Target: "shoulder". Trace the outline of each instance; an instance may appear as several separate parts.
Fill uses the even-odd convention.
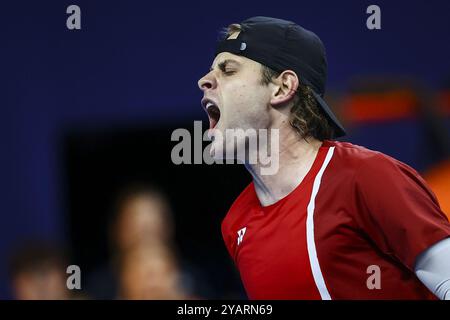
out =
[[[365,147],[346,142],[331,141],[327,142],[329,147],[334,147],[333,155],[333,159],[336,165],[348,168],[360,178],[364,177],[365,174],[384,173],[398,173],[402,172],[411,174],[415,176],[419,176],[416,170],[415,170],[406,164],[392,157],[381,152],[369,149]]]
[[[350,172],[346,177],[352,183],[352,187],[356,194],[363,195],[365,199],[374,198],[378,204],[380,197],[391,199],[397,203],[402,199],[411,199],[426,198],[431,199],[433,203],[437,203],[436,197],[426,182],[416,170],[410,166],[386,154],[349,143],[334,142],[337,166],[335,172]]]
[[[372,150],[365,147],[347,142],[331,141],[327,141],[323,143],[329,147],[334,149],[333,153],[333,157],[339,160],[344,161],[350,161],[350,165],[354,165],[358,166],[366,161],[375,159],[379,156],[384,156],[384,154],[378,151]]]
[[[407,193],[414,194],[417,192],[422,192],[430,197],[435,201],[435,197],[425,181],[416,170],[404,163],[390,156],[378,151],[371,150],[367,148],[349,143],[332,141],[328,143],[329,147],[334,147],[332,158],[324,174],[324,178],[328,184],[336,186],[340,190],[344,185],[358,193],[369,194],[371,195],[393,193]]]

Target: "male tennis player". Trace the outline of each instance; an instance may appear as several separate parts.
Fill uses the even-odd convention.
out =
[[[261,175],[262,164],[246,162],[246,166],[254,180],[234,202],[222,224],[222,231],[225,244],[239,271],[249,299],[437,299],[450,299],[450,224],[440,208],[436,197],[416,171],[404,164],[384,154],[351,144],[331,140],[346,134],[344,129],[323,99],[327,70],[327,63],[323,44],[315,34],[292,22],[266,17],[254,17],[237,24],[229,25],[226,37],[218,44],[212,68],[198,83],[204,94],[202,104],[210,118],[210,135],[230,129],[257,129],[279,130],[279,170],[273,175]],[[240,147],[225,139],[224,143],[214,139],[211,148],[212,155],[218,159],[229,146]]]

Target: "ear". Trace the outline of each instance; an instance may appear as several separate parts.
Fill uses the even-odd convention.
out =
[[[291,101],[294,97],[297,91],[299,84],[299,80],[295,72],[291,70],[284,70],[273,82],[275,85],[274,91],[273,91],[270,102],[272,106],[279,106]]]

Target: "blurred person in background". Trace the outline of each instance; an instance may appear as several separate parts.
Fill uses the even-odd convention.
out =
[[[12,289],[14,298],[20,300],[63,300],[71,298],[71,293],[66,285],[67,275],[65,271],[67,266],[66,259],[63,251],[47,243],[40,241],[34,241],[22,246],[14,252],[10,262],[10,272],[12,283]]]
[[[163,300],[167,299],[172,300],[185,299],[189,298],[184,288],[181,283],[181,273],[173,252],[169,247],[162,245],[156,245],[151,247],[144,246],[139,248],[132,249],[124,254],[120,259],[119,266],[119,287],[120,285],[119,296],[120,299],[145,300]]]
[[[154,246],[170,244],[173,242],[174,230],[172,213],[168,201],[165,197],[162,192],[151,186],[141,185],[133,185],[127,187],[118,197],[115,207],[115,215],[114,220],[111,226],[111,238],[113,251],[120,254],[127,250],[142,246]]]
[[[196,291],[205,292],[209,290],[192,266],[181,260],[178,268],[176,249],[174,238],[175,234],[173,216],[168,200],[162,191],[155,187],[145,184],[138,183],[126,186],[119,194],[114,205],[114,212],[110,226],[110,236],[112,263],[110,269],[113,273],[103,270],[95,273],[88,285],[90,290],[95,297],[104,298],[145,299],[152,299],[156,297],[160,299],[175,299],[189,295],[199,295]],[[114,281],[116,287],[109,290],[117,292],[109,296],[101,291],[105,288],[109,288]]]

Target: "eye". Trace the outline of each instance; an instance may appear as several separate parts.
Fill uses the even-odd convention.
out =
[[[237,72],[234,70],[228,70],[230,69],[226,70],[227,69],[223,70],[223,73],[226,75],[232,75]]]

